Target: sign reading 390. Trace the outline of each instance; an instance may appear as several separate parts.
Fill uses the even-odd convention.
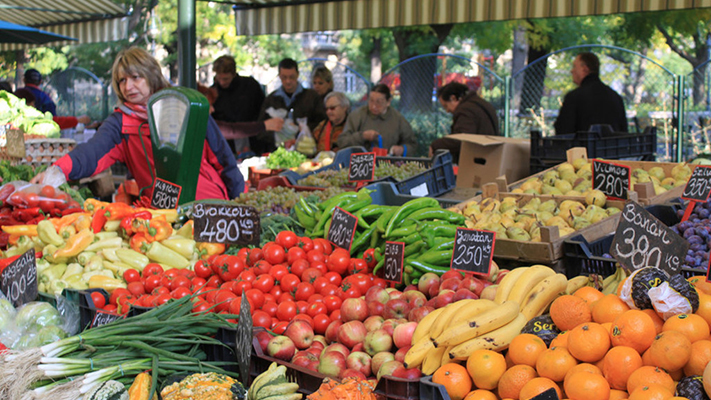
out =
[[[249,206],[222,204],[197,203],[193,206],[192,215],[194,222],[194,239],[199,242],[204,242],[243,245],[258,245],[260,238],[260,218],[256,209]]]

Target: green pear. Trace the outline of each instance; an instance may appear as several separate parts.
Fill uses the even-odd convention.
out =
[[[587,194],[585,198],[586,204],[591,205],[595,205],[599,207],[604,207],[606,203],[606,195],[602,191],[598,190],[592,190]]]
[[[607,207],[606,210],[607,214],[610,216],[618,213],[622,211],[619,208],[615,207]]]
[[[540,190],[541,185],[542,187],[542,181],[537,178],[530,178],[524,182],[520,187],[525,193],[529,190],[534,190],[537,194]]]
[[[591,163],[587,163],[584,165],[576,171],[576,174],[579,176],[590,175],[592,174],[592,165]]]
[[[687,163],[679,163],[672,168],[671,172],[671,176],[676,180],[688,180],[692,173],[691,169]]]
[[[580,217],[575,217],[572,222],[573,222],[571,226],[576,230],[579,230],[591,225],[593,223],[592,222],[584,218]]]
[[[557,202],[555,200],[551,199],[544,202],[539,205],[538,210],[539,211],[545,211],[550,212],[552,213],[558,206]]]
[[[466,204],[463,210],[462,214],[466,216],[469,216],[475,214],[480,214],[481,212],[481,208],[479,203],[475,201],[470,201],[470,202]]]
[[[578,177],[574,171],[567,171],[567,170],[560,173],[560,179],[568,182],[572,184]]]
[[[517,207],[517,199],[514,197],[507,197],[502,200],[500,205],[499,208],[499,212],[503,213],[509,210],[514,209]]]
[[[551,212],[547,211],[539,211],[536,213],[536,217],[538,221],[544,221],[548,219],[553,217],[555,215]]]
[[[572,188],[572,183],[566,180],[557,180],[555,183],[554,187],[558,189],[561,193],[565,193],[570,191],[573,187]]]
[[[548,185],[553,186],[558,178],[559,180],[559,175],[557,171],[554,170],[545,172],[541,178],[543,185]]]
[[[561,202],[559,206],[560,214],[568,214],[568,212],[572,213],[575,216],[580,216],[585,210],[585,206],[581,202],[573,200],[566,200]]]
[[[520,228],[515,227],[511,227],[506,230],[506,233],[510,239],[514,240],[525,241],[530,241],[531,237],[529,233],[525,230]]]
[[[668,185],[673,187],[676,181],[675,180],[673,177],[666,177],[661,181],[661,185],[666,186]]]
[[[666,177],[666,173],[665,173],[663,168],[658,166],[649,169],[648,173],[650,174],[648,175],[655,177],[660,181],[664,180]]]
[[[490,211],[497,212],[500,206],[501,201],[492,197],[491,198],[487,198],[481,201],[481,208],[483,212]]]
[[[591,164],[587,159],[583,158],[579,158],[575,160],[574,160],[572,164],[576,171],[580,170],[582,168],[586,165],[591,165]]]
[[[555,216],[545,221],[544,224],[546,226],[568,227],[570,225],[560,216]]]
[[[562,195],[563,193],[557,188],[553,186],[544,185],[541,191],[541,194],[548,195]]]
[[[575,172],[575,167],[570,163],[566,162],[559,164],[556,169],[560,176],[562,177],[562,173],[567,171],[568,172]]]
[[[522,207],[521,206],[521,210],[537,210],[541,204],[541,199],[537,197],[536,197],[532,199]]]
[[[582,195],[582,193],[578,191],[574,190],[571,190],[563,194],[566,196],[575,197],[581,197]]]

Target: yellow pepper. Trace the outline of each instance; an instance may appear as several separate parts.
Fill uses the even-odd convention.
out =
[[[90,277],[88,284],[89,288],[93,289],[96,288],[101,288],[105,290],[111,294],[115,289],[120,288],[126,288],[126,283],[123,282],[115,278],[110,278],[106,276],[100,275],[95,275]]]
[[[38,236],[37,225],[3,225],[2,228],[3,232],[10,234],[14,234],[26,236]]]
[[[56,246],[60,246],[64,244],[63,238],[58,234],[54,225],[50,221],[46,220],[38,221],[37,227],[38,235],[40,240],[46,244],[52,244]]]
[[[147,211],[150,211],[153,217],[161,216],[165,216],[167,222],[172,223],[176,222],[178,218],[178,214],[176,209],[150,209]]]
[[[85,229],[89,229],[91,226],[92,217],[88,214],[82,214],[74,221],[73,225],[77,232],[81,231]]]
[[[55,258],[62,257],[73,257],[77,255],[83,251],[92,244],[94,237],[94,233],[87,229],[80,230],[76,235],[71,237],[66,241],[66,245],[61,248],[53,255]]]
[[[89,199],[86,199],[83,206],[85,211],[86,211],[93,214],[97,212],[98,211],[102,210],[111,204],[111,203],[100,201],[96,199],[92,198],[87,198]]]
[[[197,245],[199,255],[203,259],[207,259],[210,255],[221,254],[225,252],[226,246],[220,243],[216,243],[198,242]]]

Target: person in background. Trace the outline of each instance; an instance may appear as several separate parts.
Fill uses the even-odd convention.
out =
[[[13,92],[13,88],[12,84],[8,81],[0,81],[0,90],[3,90],[9,93],[11,93]]]
[[[147,103],[151,95],[171,85],[162,74],[160,64],[146,50],[136,47],[131,47],[120,52],[114,62],[112,69],[112,86],[119,99],[119,106],[101,125],[92,139],[79,145],[72,151],[55,162],[53,166],[61,169],[67,180],[76,180],[97,174],[108,168],[116,162],[124,162],[141,190],[142,200],[150,197],[154,183],[155,171],[149,127],[147,123]],[[235,159],[214,120],[209,117],[196,192],[196,199],[229,199],[237,197],[244,189],[245,185],[244,179],[237,168]],[[33,179],[33,183],[42,181],[44,172]]]
[[[371,89],[368,99],[368,104],[361,107],[350,114],[347,119],[345,128],[338,138],[337,144],[340,149],[350,146],[363,146],[369,149],[376,147],[388,150],[389,154],[397,156],[404,156],[415,153],[417,146],[417,140],[410,124],[399,112],[391,107],[391,94],[389,88],[383,84],[378,84]]]
[[[298,118],[307,118],[307,124],[311,132],[326,117],[321,98],[315,90],[304,88],[298,81],[299,74],[297,62],[289,57],[279,61],[278,68],[279,78],[282,84],[280,88],[269,94],[262,105],[260,112],[259,120],[265,120],[269,118],[266,110],[270,108],[287,110],[286,119],[296,123]],[[250,137],[250,143],[254,152],[258,155],[276,150],[276,141],[272,130],[265,133]]]
[[[35,69],[29,69],[25,71],[23,80],[27,89],[30,90],[35,97],[35,108],[42,112],[46,112],[49,111],[53,116],[56,115],[56,106],[53,100],[43,91],[39,87],[43,80],[41,73]]]
[[[53,116],[53,121],[57,123],[61,130],[75,128],[80,122],[86,126],[91,124],[91,118],[85,115],[77,117],[71,116]],[[13,94],[17,97],[25,100],[26,105],[34,107],[36,100],[33,93],[29,89],[25,88],[20,88]]]
[[[615,132],[627,132],[628,128],[624,102],[619,94],[600,80],[599,73],[600,62],[596,54],[585,52],[577,55],[573,62],[571,73],[573,81],[579,87],[569,92],[565,97],[554,126],[557,135],[588,131],[593,124],[609,124]]]
[[[223,55],[215,60],[213,64],[214,80],[212,87],[216,90],[217,94],[213,107],[212,115],[218,125],[222,122],[230,123],[237,122],[253,122],[258,120],[260,107],[264,100],[265,96],[261,86],[254,78],[241,76],[237,73],[235,59],[228,55]],[[232,137],[228,142],[234,154],[238,154],[249,148],[249,139]]]
[[[496,111],[492,105],[477,94],[475,90],[470,90],[466,84],[451,82],[438,89],[437,97],[444,110],[452,114],[451,134],[463,133],[489,135],[499,135],[499,124]],[[430,157],[437,149],[447,149],[452,154],[454,163],[458,163],[461,141],[444,137],[434,140],[430,147]]]
[[[312,87],[318,94],[320,96],[325,100],[326,95],[332,92],[334,89],[333,77],[331,71],[326,67],[321,65],[314,68],[311,78],[312,83]]]
[[[342,92],[330,92],[325,97],[325,106],[327,119],[321,122],[313,131],[313,136],[317,143],[317,151],[338,151],[337,140],[344,128],[347,117],[350,110],[350,101]]]

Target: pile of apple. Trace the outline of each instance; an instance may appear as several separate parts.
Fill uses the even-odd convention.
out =
[[[340,307],[340,319],[332,320],[323,335],[315,334],[310,322],[303,319],[293,319],[280,336],[265,330],[257,332],[256,336],[264,353],[270,356],[334,378],[357,377],[363,379],[379,379],[385,375],[406,379],[418,379],[422,374],[418,368],[407,369],[403,365],[404,357],[411,345],[412,337],[418,322],[433,310],[463,299],[489,298],[494,299],[496,284],[508,271],[494,268],[488,280],[450,270],[441,277],[432,273],[423,274],[417,286],[411,285],[400,291],[393,288],[370,287],[364,296],[345,299]]]

